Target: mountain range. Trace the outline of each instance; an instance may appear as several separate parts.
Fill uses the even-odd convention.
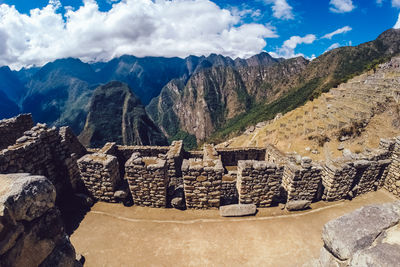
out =
[[[127,96],[126,87],[133,93],[131,97],[140,101],[133,106],[147,107],[145,111],[131,113],[140,115],[143,120],[151,119],[168,140],[184,139],[187,146],[194,147],[205,140],[217,142],[241,132],[249,125],[272,118],[278,113],[284,113],[301,105],[328,90],[400,52],[400,31],[392,29],[381,34],[376,40],[354,47],[341,47],[328,52],[311,61],[301,57],[289,59],[277,59],[264,52],[247,59],[234,59],[214,54],[207,57],[190,56],[186,58],[138,57],[125,55],[106,62],[86,63],[74,58],[60,59],[49,63],[40,68],[23,69],[19,71],[13,71],[6,67],[0,68],[0,119],[12,116],[20,112],[32,113],[34,120],[57,126],[70,125],[75,133],[79,134],[86,128],[91,127],[88,113],[93,117],[93,98],[95,89],[112,81],[118,81],[125,84],[110,83],[118,88],[125,88],[123,91],[115,90]],[[130,144],[150,144],[132,138]],[[117,121],[124,120],[118,116]],[[108,98],[108,101],[119,103]],[[108,85],[109,90],[114,86]]]

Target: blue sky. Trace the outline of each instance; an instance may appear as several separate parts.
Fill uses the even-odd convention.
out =
[[[178,56],[183,57],[189,54],[208,54],[214,52],[233,57],[246,57],[264,50],[275,56],[291,57],[301,55],[310,58],[322,54],[329,48],[348,45],[355,45],[375,39],[379,34],[395,25],[399,17],[400,0],[257,0],[253,1],[203,0],[175,0],[171,2],[164,0],[126,0],[122,1],[114,0],[50,0],[37,0],[33,1],[19,0],[0,0],[0,4],[4,4],[0,12],[0,39],[3,35],[6,43],[0,46],[0,65],[10,64],[16,68],[24,66],[39,65],[57,58],[69,56],[78,57],[85,61],[108,60],[113,57],[123,54],[133,54],[139,56]],[[39,9],[33,16],[32,9]]]

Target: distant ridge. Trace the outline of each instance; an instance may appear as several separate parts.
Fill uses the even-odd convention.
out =
[[[89,111],[84,129],[79,137],[80,141],[87,147],[101,147],[107,142],[115,142],[120,145],[168,145],[167,140],[154,123],[148,117],[143,106],[138,98],[133,94],[131,90],[126,84],[117,81],[113,81],[97,88],[93,93],[90,104]]]

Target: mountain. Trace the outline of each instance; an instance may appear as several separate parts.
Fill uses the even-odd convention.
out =
[[[4,84],[9,88],[5,92],[9,100],[21,106],[23,112],[32,113],[35,120],[58,126],[67,125],[71,126],[75,133],[80,133],[83,129],[88,111],[90,98],[94,89],[101,84],[116,80],[126,83],[146,106],[151,99],[158,96],[165,85],[173,79],[180,79],[187,81],[193,74],[210,67],[217,66],[233,66],[239,61],[245,65],[255,61],[267,64],[275,60],[265,55],[255,56],[249,63],[245,60],[233,60],[228,57],[213,54],[207,57],[190,56],[184,59],[176,58],[147,57],[141,58],[125,55],[107,62],[100,62],[89,64],[73,58],[60,59],[49,63],[40,68],[22,69],[18,71],[11,72],[8,67],[0,68],[0,79],[4,77],[8,79]],[[8,75],[1,75],[2,71]]]
[[[83,128],[85,119],[89,108],[88,104],[93,90],[96,86],[98,75],[89,64],[83,62],[78,59],[68,58],[55,61],[47,64],[35,73],[26,85],[28,89],[22,105],[23,112],[32,113],[33,117],[36,121],[44,122],[51,125],[69,125],[78,134]]]
[[[254,106],[246,113],[238,116],[229,121],[219,129],[215,131],[208,141],[218,143],[222,142],[228,138],[242,133],[247,127],[256,123],[273,119],[279,113],[285,113],[294,109],[317,97],[342,83],[375,67],[380,63],[388,61],[393,56],[400,53],[400,29],[389,29],[376,38],[378,39],[352,47],[341,47],[327,52],[313,60],[307,66],[298,76],[288,92],[272,102],[267,101]]]
[[[272,59],[266,52],[246,60],[233,60],[219,56],[211,56],[207,59],[203,59],[198,65],[203,67],[197,70],[187,81],[180,79],[173,80],[164,87],[158,97],[152,100],[146,109],[151,117],[168,137],[174,139],[177,134],[182,138],[182,132],[196,137],[197,141],[201,141],[207,138],[217,129],[222,126],[229,120],[247,111],[254,105],[267,99],[274,100],[287,91],[297,81],[296,77],[307,66],[308,61],[301,57],[284,61]],[[214,66],[206,68],[207,64],[214,64]]]
[[[173,79],[188,76],[188,71],[186,67],[185,60],[180,58],[169,58],[149,57],[139,58],[132,56],[125,55],[114,59],[102,66],[99,72],[99,76],[102,77],[101,82],[105,83],[113,80],[117,80],[128,84],[145,105],[149,103],[152,98],[158,96],[163,86]]]
[[[18,105],[22,98],[26,90],[24,86],[20,81],[18,77],[15,73],[11,71],[9,67],[5,66],[6,67],[0,67],[0,91],[1,91],[7,96],[8,100],[13,102]]]
[[[95,89],[91,98],[89,111],[84,129],[79,137],[80,141],[86,146],[91,147],[101,147],[107,142],[115,142],[122,145],[168,145],[167,140],[158,128],[147,115],[144,107],[128,86],[128,85],[121,82],[113,81]]]
[[[391,138],[400,134],[400,113],[399,109],[400,91],[400,57],[396,56],[386,63],[382,64],[363,74],[355,77],[315,99],[273,120],[258,124],[241,135],[221,144],[222,147],[241,147],[245,146],[256,147],[264,147],[268,144],[273,144],[282,151],[289,152],[296,152],[301,155],[310,157],[316,160],[327,160],[341,156],[344,148],[348,149],[354,153],[363,152],[365,148],[377,148],[381,138]]]
[[[20,112],[20,110],[16,103],[12,101],[7,97],[3,91],[0,91],[0,120],[4,118],[9,118],[18,115]]]

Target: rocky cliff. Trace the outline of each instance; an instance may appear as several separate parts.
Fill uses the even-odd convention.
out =
[[[84,129],[79,137],[81,141],[85,146],[96,147],[101,147],[107,142],[115,142],[122,145],[166,145],[167,141],[165,137],[154,123],[147,115],[145,110],[139,99],[133,94],[131,89],[127,85],[120,82],[111,82],[97,88],[93,93],[90,104],[89,112]]]
[[[305,58],[297,58],[279,62],[265,53],[244,61],[240,60],[223,62],[222,58],[212,57],[220,65],[199,70],[186,81],[182,79],[172,81],[163,88],[159,96],[151,101],[147,108],[149,114],[167,136],[172,138],[181,130],[195,136],[199,140],[203,140],[211,135],[215,129],[219,128],[229,120],[246,111],[251,107],[267,99],[271,101],[283,94],[292,86],[298,82],[296,76],[307,66],[308,62]]]
[[[276,100],[252,107],[247,113],[237,117],[227,123],[215,133],[208,141],[217,143],[223,141],[232,136],[237,135],[245,130],[248,126],[258,124],[256,123],[272,119],[279,113],[285,113],[305,104],[308,101],[315,99],[320,95],[362,73],[375,68],[379,64],[387,61],[400,52],[400,29],[390,29],[381,34],[378,38],[370,42],[364,43],[354,47],[341,47],[327,52],[310,62],[294,80],[298,82],[291,85],[288,91]]]

